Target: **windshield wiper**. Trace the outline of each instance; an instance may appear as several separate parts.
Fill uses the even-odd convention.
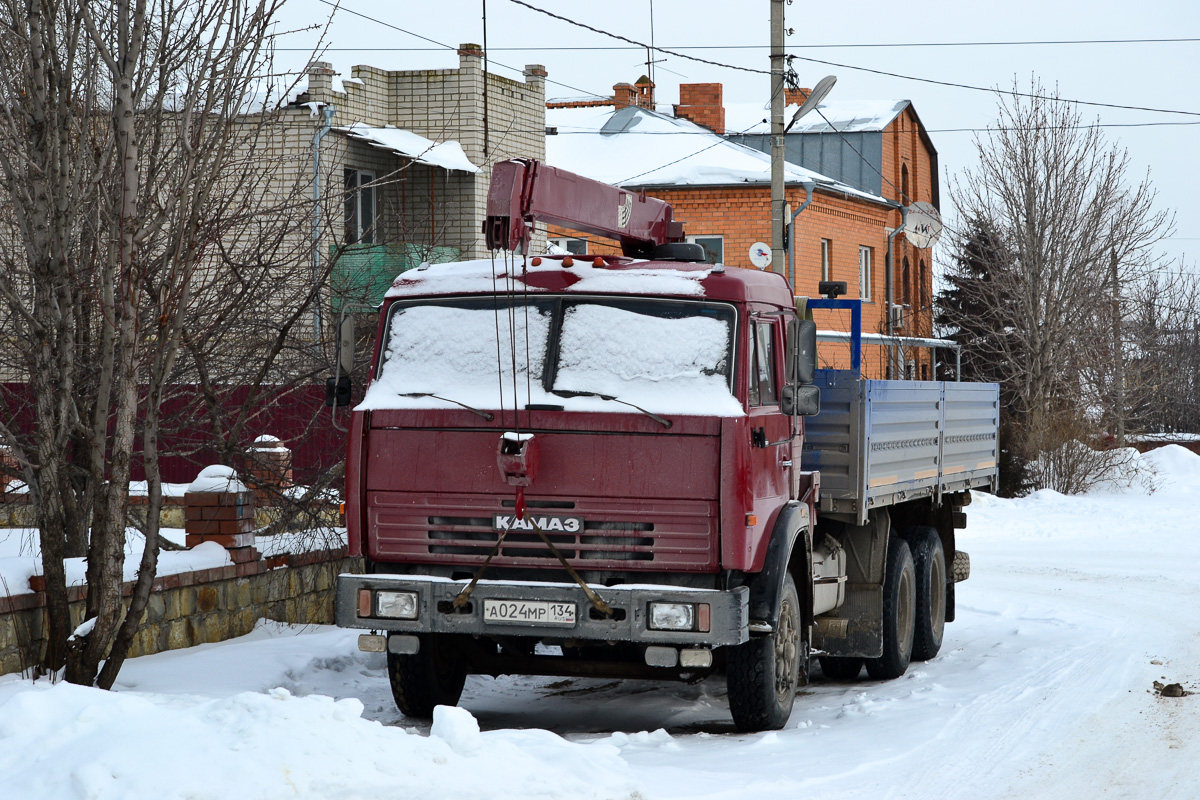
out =
[[[493,414],[475,408],[460,402],[431,393],[425,392],[411,392],[409,393],[398,393],[399,396],[409,398],[417,398],[428,397],[457,405],[479,416],[488,421],[495,419]]]
[[[632,403],[620,399],[613,396],[590,391],[551,390],[551,394],[564,398],[579,397],[595,397],[606,401],[610,401],[625,405],[635,409],[641,412],[661,424],[666,428],[671,428],[673,423],[669,420]]]

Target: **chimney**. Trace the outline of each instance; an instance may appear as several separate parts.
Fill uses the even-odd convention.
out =
[[[309,64],[307,71],[308,83],[308,99],[320,102],[326,101],[332,96],[333,86],[333,78],[337,73],[332,67],[331,63],[322,61],[314,61]]]
[[[790,89],[785,89],[785,105],[801,105],[811,95],[812,91],[810,88]]]
[[[482,48],[479,44],[471,43],[461,43],[457,51],[460,61],[460,69],[470,69],[482,70],[482,60],[484,53]]]
[[[614,104],[616,111],[626,107],[637,105],[636,101],[637,91],[634,86],[628,83],[620,83],[613,86],[614,94]]]
[[[680,84],[680,104],[674,106],[675,116],[685,118],[720,135],[725,134],[725,114],[723,106],[723,85],[719,83],[707,83],[703,84]]]
[[[655,105],[654,91],[655,85],[647,76],[643,75],[635,84],[637,92],[637,103],[640,107],[653,110]]]

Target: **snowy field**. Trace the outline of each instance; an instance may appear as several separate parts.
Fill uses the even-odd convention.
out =
[[[780,733],[733,734],[721,680],[694,685],[531,678],[469,678],[461,709],[440,709],[432,725],[413,725],[395,710],[388,692],[382,656],[358,653],[354,633],[328,628],[293,630],[267,624],[241,640],[130,660],[114,693],[0,677],[0,798],[7,800],[77,798],[406,798],[843,798],[1200,798],[1200,694],[1170,699],[1153,692],[1154,680],[1200,689],[1200,458],[1174,445],[1142,458],[1156,473],[1157,490],[1114,487],[1079,498],[1043,492],[1015,501],[977,495],[959,544],[972,555],[972,578],[958,589],[958,620],[948,627],[942,654],[895,681],[838,683],[817,676],[797,700],[790,724]]]

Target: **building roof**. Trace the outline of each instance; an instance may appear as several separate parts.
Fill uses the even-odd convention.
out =
[[[886,100],[842,101],[820,103],[816,109],[808,113],[791,128],[789,133],[859,132],[882,131],[903,111],[911,105],[911,101],[904,99]],[[725,106],[727,133],[769,133],[770,105],[751,103],[732,103]],[[799,108],[798,104],[788,104],[784,112],[785,125]]]
[[[435,142],[412,132],[391,126],[376,127],[357,122],[347,127],[335,127],[334,129],[374,146],[406,157],[418,162],[451,170],[478,173],[481,169],[469,161],[460,143],[454,141]]]
[[[635,106],[616,109],[610,108],[548,108],[546,114],[546,126],[557,129],[557,135],[547,136],[547,163],[605,183],[626,187],[672,187],[757,184],[768,185],[771,179],[770,157],[757,150],[726,139],[693,122]],[[794,164],[785,164],[785,182],[792,184],[814,182],[821,188],[891,205],[889,201]]]

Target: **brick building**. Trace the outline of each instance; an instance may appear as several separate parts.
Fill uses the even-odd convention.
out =
[[[376,304],[396,274],[423,261],[441,262],[485,256],[481,233],[492,164],[515,157],[544,159],[545,67],[528,64],[523,81],[483,72],[483,51],[477,44],[462,44],[457,69],[391,71],[369,66],[353,66],[349,77],[339,78],[327,62],[315,62],[309,67],[308,80],[288,110],[290,130],[311,162],[311,140],[324,122],[323,108],[335,107],[330,134],[322,140],[322,171],[328,219],[320,247],[323,258],[335,255],[333,308],[342,300],[363,305]]]
[[[706,246],[712,260],[748,269],[750,245],[770,240],[770,160],[755,137],[766,112],[759,106],[757,120],[741,123],[750,112],[746,106],[725,107],[721,84],[687,84],[680,86],[680,102],[666,111],[655,104],[653,83],[643,77],[636,85],[616,84],[612,97],[548,101],[548,163],[671,202],[690,239]],[[795,220],[793,262],[788,275],[797,295],[815,296],[820,280],[847,281],[848,297],[864,299],[864,333],[885,333],[888,328],[887,277],[889,234],[901,224],[901,205],[921,200],[938,205],[936,152],[908,101],[820,106],[833,128],[818,116],[823,128],[804,118],[789,134],[785,197],[794,212],[812,199]],[[894,269],[892,324],[896,335],[929,337],[932,331],[930,250],[913,248],[901,234],[891,238]],[[917,378],[932,377],[929,353],[906,348],[902,374]],[[554,242],[573,250],[601,250],[612,245],[552,229]],[[886,352],[876,347],[864,349],[864,370],[875,377],[887,374]],[[845,330],[850,321],[844,312],[819,312],[817,322],[822,329]],[[826,345],[821,350],[825,363],[844,367],[849,351]],[[791,91],[787,119],[806,94]],[[847,127],[854,137],[839,135]],[[735,134],[726,126],[736,120]]]

